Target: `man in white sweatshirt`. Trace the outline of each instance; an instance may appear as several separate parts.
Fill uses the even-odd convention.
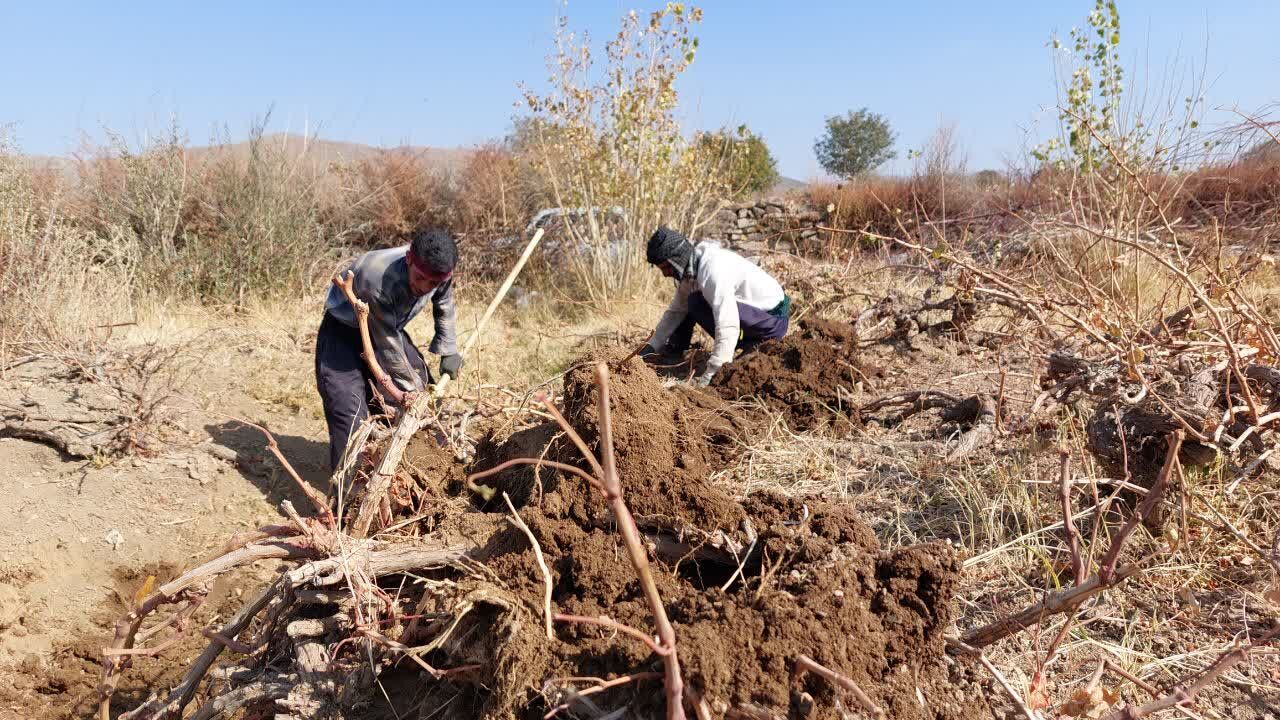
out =
[[[732,361],[736,348],[748,353],[763,341],[784,337],[789,323],[790,301],[777,281],[762,269],[736,253],[706,241],[694,245],[681,233],[663,226],[654,233],[647,245],[647,261],[677,282],[676,294],[640,356],[648,358],[658,355],[681,356],[689,349],[694,325],[701,326],[715,341],[704,372],[696,379],[698,385],[707,386],[722,366]]]

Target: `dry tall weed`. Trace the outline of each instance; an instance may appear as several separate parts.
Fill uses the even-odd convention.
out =
[[[407,243],[415,231],[448,226],[454,211],[454,198],[450,181],[439,168],[433,168],[422,154],[404,148],[381,151],[374,157],[331,169],[337,178],[340,189],[336,197],[326,203],[326,218],[329,224],[343,229],[342,242],[361,247],[384,247]]]
[[[67,217],[65,197],[60,191],[42,196],[37,194],[31,174],[6,136],[0,133],[0,360],[45,339],[73,345],[108,332],[100,326],[127,319],[131,313],[130,288],[135,271],[124,248],[100,241]]]

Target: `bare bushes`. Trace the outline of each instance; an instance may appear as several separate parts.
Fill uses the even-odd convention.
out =
[[[253,130],[245,152],[235,152],[227,145],[212,152],[204,168],[196,217],[191,227],[185,253],[178,263],[182,274],[175,278],[177,293],[193,300],[231,302],[241,306],[252,300],[294,296],[317,287],[321,279],[328,275],[336,259],[329,237],[332,231],[322,224],[318,178],[305,165],[307,146],[290,148],[288,135],[279,139],[264,137],[260,125]]]
[[[130,271],[125,254],[109,243],[103,243],[68,219],[64,196],[57,192],[43,196],[39,195],[31,174],[6,138],[0,134],[0,357],[10,354],[36,338],[57,338],[65,341],[89,335],[100,320],[99,311],[128,312]],[[85,307],[84,298],[94,298],[93,308]]]
[[[1228,225],[1244,223],[1280,223],[1280,144],[1273,153],[1256,152],[1224,163],[1204,167],[1191,174],[1186,182],[1182,193],[1175,199],[1174,214],[1180,217],[1202,217],[1215,220]]]
[[[326,204],[326,217],[329,223],[342,233],[341,241],[362,247],[379,247],[406,243],[415,230],[446,225],[453,199],[448,179],[439,168],[433,168],[423,155],[406,148],[380,151],[376,156],[334,168],[334,174],[339,186],[335,198]]]
[[[264,136],[259,124],[246,143],[191,150],[177,129],[134,150],[120,137],[80,161],[78,182],[47,182],[38,184],[12,148],[0,153],[0,171],[4,176],[0,209],[6,336],[36,331],[41,335],[83,336],[88,328],[133,320],[133,303],[195,302],[244,304],[263,299],[293,296],[315,288],[337,260],[333,240],[341,231],[325,223],[320,175],[307,166],[307,144],[297,138]]]
[[[243,304],[254,299],[293,295],[315,286],[315,281],[330,270],[326,229],[321,220],[318,173],[307,167],[306,140],[288,136],[266,137],[261,122],[253,127],[247,143],[224,144],[200,151],[190,150],[178,129],[135,150],[119,137],[80,163],[80,184],[70,189],[72,222],[86,231],[95,249],[93,262],[111,261],[130,270],[126,285],[134,298]]]
[[[457,214],[457,225],[466,232],[484,234],[507,232],[521,227],[535,211],[534,195],[527,168],[510,149],[499,143],[488,143],[477,148],[457,179],[455,210]]]

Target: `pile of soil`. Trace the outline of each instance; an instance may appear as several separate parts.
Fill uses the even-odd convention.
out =
[[[815,675],[791,681],[797,658],[803,654],[855,680],[890,718],[964,720],[990,714],[972,666],[945,656],[943,633],[951,623],[961,564],[948,546],[937,543],[884,552],[869,526],[845,505],[762,494],[740,501],[707,481],[750,436],[754,420],[712,393],[681,387],[666,389],[653,370],[637,359],[612,369],[611,412],[617,462],[626,500],[650,545],[655,579],[675,630],[684,679],[719,718],[731,709],[763,708],[779,717],[836,718],[856,701]],[[346,631],[330,630],[322,638],[326,665],[337,686],[321,706],[349,718],[431,717],[492,718],[540,718],[594,683],[584,678],[612,679],[639,673],[659,673],[588,696],[601,709],[628,708],[628,717],[663,716],[662,660],[641,642],[596,625],[556,621],[553,640],[545,636],[543,573],[526,535],[512,524],[501,493],[488,503],[466,488],[463,473],[483,470],[512,457],[545,457],[587,468],[578,450],[549,423],[481,443],[476,464],[466,469],[429,441],[411,444],[397,486],[396,523],[405,548],[462,542],[473,549],[464,564],[380,576],[381,600],[363,593],[383,617],[378,630],[435,668],[472,668],[436,680],[399,653],[368,649]],[[483,481],[511,496],[546,557],[552,588],[550,606],[554,613],[609,618],[651,634],[654,622],[604,499],[582,477],[543,468],[532,483],[527,469],[515,469]],[[351,604],[322,600],[291,605],[283,616],[256,630],[269,646],[255,658],[239,658],[253,676],[306,678],[297,641],[284,631],[296,620],[351,617]],[[563,409],[568,422],[594,450],[598,442],[598,391],[590,364],[566,375]],[[375,683],[369,652],[382,654]],[[331,584],[336,597],[352,597],[351,589]],[[210,687],[218,693],[237,688],[220,680]],[[561,717],[575,717],[582,706],[561,708]],[[273,707],[269,701],[247,710],[250,716]]]
[[[950,623],[960,566],[953,552],[941,543],[883,552],[871,528],[847,507],[815,499],[799,500],[761,494],[741,503],[706,480],[750,434],[753,421],[716,396],[681,386],[665,389],[650,367],[636,359],[611,371],[611,411],[617,462],[626,500],[644,531],[663,527],[703,538],[715,534],[740,540],[743,576],[723,590],[735,567],[695,556],[673,559],[659,551],[658,584],[675,628],[686,682],[716,708],[763,706],[783,716],[799,714],[802,692],[810,694],[819,711],[814,717],[834,716],[837,694],[820,678],[808,677],[793,689],[789,677],[798,655],[805,654],[853,678],[894,718],[970,718],[986,712],[977,685],[944,657],[943,631]],[[510,635],[484,653],[449,658],[453,662],[480,662],[486,669],[480,683],[496,692],[472,703],[478,716],[517,716],[523,708],[545,713],[554,703],[541,684],[549,678],[618,676],[661,669],[661,660],[640,644],[592,626],[557,624],[556,642],[541,636],[542,580],[535,556],[520,530],[496,528],[483,561],[503,582],[503,590],[519,602],[500,610],[505,620],[489,619],[488,627],[505,627]],[[648,632],[653,621],[603,501],[582,479],[542,471],[543,495],[525,493],[521,514],[542,547],[553,577],[552,607],[556,613],[609,617]],[[594,450],[598,441],[598,392],[590,364],[566,376],[565,417]],[[661,680],[622,687],[593,697],[602,708],[631,704],[636,717],[662,715]],[[586,464],[567,441],[557,440],[547,455],[586,468]],[[507,460],[502,444],[492,444],[477,468]],[[525,479],[513,475],[485,480],[500,488]],[[531,430],[513,440],[527,448]],[[744,527],[755,535],[748,549]]]
[[[716,377],[714,385],[725,398],[738,399],[755,396],[787,414],[793,428],[805,431],[825,421],[849,423],[850,399],[859,385],[867,386],[884,377],[884,369],[858,358],[855,328],[851,324],[814,318],[800,320],[798,330],[779,340],[763,343],[752,353],[726,366]]]
[[[616,464],[633,514],[645,518],[665,518],[674,525],[732,532],[740,530],[745,516],[741,507],[722,491],[709,485],[707,477],[733,460],[760,425],[761,419],[735,407],[713,394],[684,385],[665,389],[654,370],[637,357],[622,366],[612,365],[610,387]],[[568,421],[593,449],[599,444],[599,396],[592,363],[571,372],[565,379],[564,411]],[[561,454],[565,462],[581,462],[580,453],[568,445]],[[604,508],[603,501],[594,496],[588,499]]]

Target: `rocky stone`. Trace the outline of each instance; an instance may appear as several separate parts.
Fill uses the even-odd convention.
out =
[[[736,222],[736,226],[739,228],[748,228],[755,227],[757,224],[755,220],[751,218],[739,218]]]
[[[740,218],[748,218],[751,216],[751,212],[750,208],[744,208],[737,209],[736,215]]]
[[[800,238],[805,239],[817,236],[819,232],[813,228],[806,228],[800,232]]]

